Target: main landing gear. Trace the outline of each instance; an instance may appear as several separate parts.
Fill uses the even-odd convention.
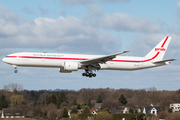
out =
[[[85,76],[91,78],[92,77],[96,77],[96,74],[88,71],[84,72],[86,73],[82,73],[82,76]]]

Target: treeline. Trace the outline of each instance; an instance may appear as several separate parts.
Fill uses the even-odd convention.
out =
[[[169,104],[172,103],[179,103],[180,101],[180,90],[174,91],[166,91],[168,90],[159,91],[155,88],[154,87],[146,89],[140,89],[136,90],[130,89],[115,89],[107,88],[103,89],[103,88],[96,89],[84,88],[77,91],[73,90],[67,90],[69,89],[63,90],[59,89],[53,90],[24,90],[22,85],[17,84],[15,83],[11,83],[13,84],[6,85],[5,84],[4,89],[0,90],[0,109],[1,109],[5,107],[17,107],[30,108],[38,106],[46,106],[52,104],[54,104],[57,109],[63,109],[65,106],[67,109],[71,109],[72,105],[84,105],[89,104],[89,100],[93,109],[96,102],[97,102],[98,96],[101,96],[102,102],[102,109],[107,108],[112,109],[116,109],[123,105],[119,100],[120,96],[123,94],[127,101],[125,105],[128,106],[135,106],[135,107],[143,109],[144,106],[149,106],[152,104],[155,106],[160,106],[162,111],[163,110],[168,110],[169,108]]]

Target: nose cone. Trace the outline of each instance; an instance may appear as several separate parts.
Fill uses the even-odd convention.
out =
[[[5,62],[5,58],[3,58],[2,61]]]
[[[6,63],[8,63],[7,58],[3,58],[2,61]]]

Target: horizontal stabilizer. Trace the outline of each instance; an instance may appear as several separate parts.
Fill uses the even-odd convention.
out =
[[[170,60],[165,60],[153,62],[154,64],[159,63],[163,63],[173,61],[177,59],[168,59]]]

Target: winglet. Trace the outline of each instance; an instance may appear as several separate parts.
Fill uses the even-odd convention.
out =
[[[123,51],[123,53],[126,53],[131,51]]]

